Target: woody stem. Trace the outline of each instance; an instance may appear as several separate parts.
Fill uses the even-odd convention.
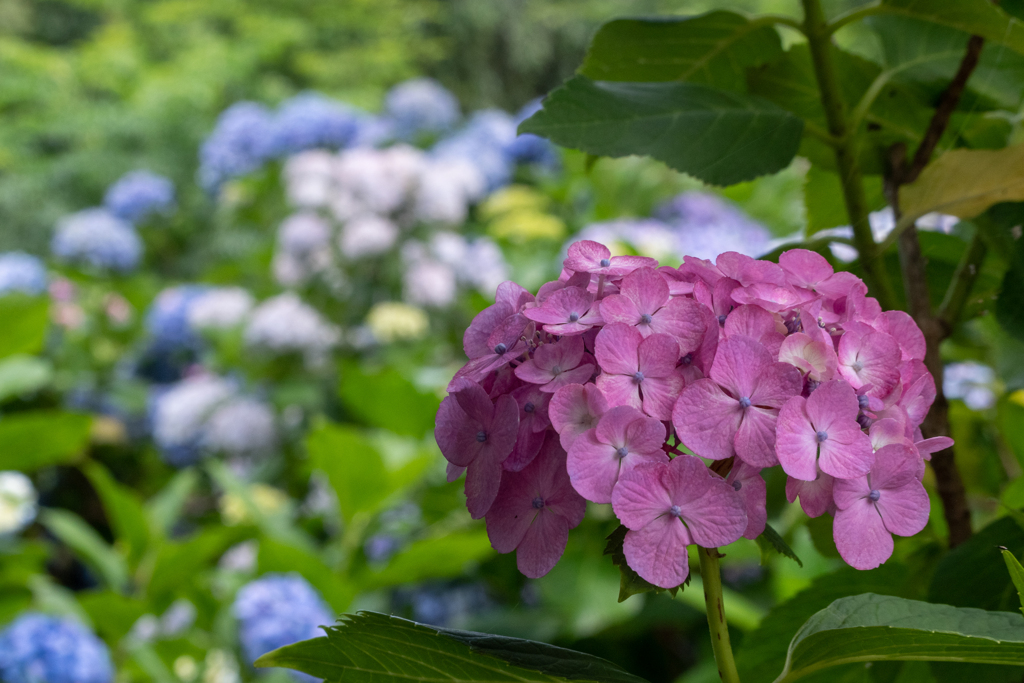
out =
[[[720,677],[723,683],[736,683],[740,681],[731,646],[724,608],[721,574],[718,549],[699,547],[698,552],[706,606],[707,616],[713,649]]]

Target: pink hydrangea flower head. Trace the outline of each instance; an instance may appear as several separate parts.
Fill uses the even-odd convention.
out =
[[[716,262],[717,269],[726,277],[738,282],[741,287],[762,283],[785,286],[786,282],[785,272],[779,265],[768,261],[758,260],[737,252],[724,252],[717,257]]]
[[[736,335],[721,342],[710,372],[710,378],[699,380],[685,387],[678,399],[672,413],[672,421],[681,440],[698,455],[716,460],[736,456],[754,467],[769,467],[778,463],[775,454],[776,417],[782,404],[802,391],[802,380],[799,372],[791,365],[775,362],[763,345],[748,337]]]
[[[809,380],[820,383],[833,379],[837,370],[837,356],[831,344],[815,339],[805,333],[799,332],[787,336],[782,343],[779,352],[779,361],[793,365]]]
[[[515,370],[516,376],[523,381],[539,385],[544,392],[551,393],[568,384],[583,384],[591,378],[596,368],[592,363],[581,363],[585,354],[584,342],[580,336],[564,337],[556,342],[539,345],[532,358],[519,365]]]
[[[849,565],[862,570],[872,569],[880,565],[890,557],[894,548],[892,535],[911,536],[921,531],[927,524],[931,503],[920,479],[925,466],[911,445],[892,444],[879,449],[870,472],[862,477],[835,481],[834,496],[837,509],[832,532],[840,555]]]
[[[900,371],[903,391],[896,405],[905,411],[911,427],[915,428],[923,422],[936,397],[936,388],[934,379],[922,361],[914,360],[901,364]]]
[[[595,428],[601,415],[609,410],[609,404],[603,393],[593,384],[582,385],[573,384],[564,386],[553,394],[548,408],[548,412],[552,425],[558,433],[562,447],[568,450],[579,436],[588,430]]]
[[[685,353],[695,350],[703,337],[704,326],[698,311],[699,303],[691,299],[670,297],[669,283],[659,272],[651,268],[639,268],[624,277],[619,286],[619,294],[607,296],[601,301],[601,314],[606,324],[617,322],[635,326],[645,338],[654,333],[668,334],[676,338],[680,345],[680,352]]]
[[[692,295],[694,286],[695,278],[682,272],[678,269],[668,266],[660,266],[657,270],[665,279],[669,287],[669,292],[671,296],[675,297]]]
[[[624,543],[624,552],[627,562],[642,578],[662,588],[673,588],[683,583],[689,574],[687,546],[693,543],[707,548],[727,545],[742,536],[748,524],[744,503],[738,492],[722,478],[709,472],[700,460],[691,456],[678,456],[668,463],[640,465],[621,477],[613,492],[612,503],[615,514],[628,529]]]
[[[895,339],[901,349],[902,361],[916,360],[923,361],[926,350],[926,343],[923,333],[910,315],[903,311],[883,311],[872,323],[873,327],[880,332],[886,333]]]
[[[639,268],[646,267],[657,268],[658,262],[653,258],[637,256],[612,256],[610,250],[605,246],[597,242],[586,240],[574,242],[568,249],[567,257],[563,263],[564,267],[575,272],[582,272],[613,277],[621,277]]]
[[[604,327],[597,335],[595,345],[595,355],[602,372],[596,380],[598,388],[603,392],[610,406],[627,405],[643,410],[647,414],[660,420],[671,419],[672,408],[685,380],[675,367],[679,358],[679,345],[672,336],[661,334],[652,334],[646,338],[634,327],[620,323],[613,323]]]
[[[721,329],[715,316],[707,306],[701,305],[698,312],[703,322],[705,330],[697,347],[694,351],[683,354],[677,364],[686,384],[707,377],[709,373],[716,354],[721,334]]]
[[[474,520],[483,517],[495,499],[502,476],[502,464],[511,453],[515,444],[519,425],[519,408],[514,398],[508,395],[500,396],[494,404],[480,385],[473,382],[461,381],[442,402],[436,418],[435,438],[443,455],[454,467],[466,467],[466,485],[467,505]]]
[[[847,329],[841,337],[837,351],[839,373],[855,390],[867,384],[873,385],[868,394],[881,398],[886,397],[901,379],[899,370],[901,353],[898,343],[888,334],[858,329]]]
[[[780,348],[786,336],[779,332],[775,316],[760,306],[746,304],[738,306],[729,313],[722,328],[722,332],[725,338],[737,335],[741,335],[754,339],[764,346],[774,358],[778,357]]]
[[[801,249],[795,249],[781,253],[779,260],[779,264],[785,272],[788,283],[792,286],[806,289],[831,299],[845,297],[858,283],[863,285],[859,278],[848,272],[835,273],[828,261],[821,255],[812,251]]]
[[[566,455],[553,432],[549,432],[549,436],[539,456],[521,472],[506,473],[495,501],[486,515],[487,532],[493,546],[500,554],[516,550],[517,567],[528,578],[538,578],[548,573],[560,559],[566,546],[569,530],[579,525],[586,511],[586,502],[571,486],[566,468]]]
[[[747,526],[743,533],[743,537],[754,540],[764,532],[767,522],[767,512],[766,508],[767,494],[767,486],[761,475],[761,470],[737,459],[726,480],[739,495],[743,502],[747,517]]]
[[[776,451],[782,468],[789,476],[810,482],[817,478],[818,469],[838,479],[861,477],[871,469],[874,458],[869,437],[862,432],[857,420],[859,405],[852,387],[843,380],[832,380],[817,387],[808,398],[797,396],[788,400],[779,413],[778,421]]]
[[[536,385],[527,385],[516,390],[511,394],[519,407],[519,422],[517,438],[513,451],[503,464],[505,471],[520,471],[535,458],[544,442],[548,428],[551,424],[548,414],[548,407],[551,396]]]
[[[542,324],[544,330],[548,333],[561,336],[582,334],[595,325],[603,324],[599,310],[599,306],[595,305],[594,295],[579,287],[566,287],[555,292],[545,299],[539,306],[525,309],[523,314],[529,319]]]
[[[738,304],[755,305],[772,312],[781,312],[796,308],[808,302],[815,296],[811,293],[802,292],[787,285],[780,285],[764,282],[758,282],[745,287],[735,289],[732,293],[732,300]]]
[[[666,428],[659,420],[647,416],[631,406],[617,406],[602,414],[595,429],[586,431],[574,441],[568,452],[567,465],[570,478],[574,487],[583,497],[596,503],[611,503],[613,489],[620,477],[641,463],[666,462],[670,460],[662,448],[666,438]]]
[[[801,508],[809,517],[814,518],[826,513],[834,513],[835,507],[833,496],[833,490],[835,479],[831,476],[819,470],[816,479],[812,481],[805,481],[787,476],[786,491],[787,500],[792,504],[799,497]]]
[[[466,380],[474,382],[482,382],[490,373],[507,365],[525,353],[528,349],[523,337],[532,336],[532,324],[524,315],[516,313],[499,321],[482,344],[475,336],[466,347],[467,353],[480,354],[473,357],[458,371],[449,387],[449,393],[459,381]],[[485,315],[486,310],[479,315]]]
[[[494,353],[494,344],[489,343],[492,335],[507,318],[521,312],[526,305],[534,300],[533,295],[514,282],[507,281],[500,284],[497,289],[495,303],[481,311],[473,320],[464,334],[463,344],[467,357],[471,359]],[[523,319],[523,328],[527,323]]]
[[[736,281],[729,278],[721,278],[710,286],[702,281],[695,283],[693,296],[698,301],[710,309],[714,315],[720,327],[724,326],[728,315],[735,307],[735,303],[732,298],[732,293],[740,287]]]

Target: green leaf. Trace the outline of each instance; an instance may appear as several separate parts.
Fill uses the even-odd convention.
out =
[[[396,554],[382,570],[366,569],[357,580],[363,589],[370,590],[431,579],[452,577],[463,573],[468,563],[480,561],[494,553],[487,535],[483,528],[454,532],[444,536],[418,540]]]
[[[804,196],[807,218],[807,226],[806,233],[808,237],[821,230],[850,224],[846,211],[842,187],[838,174],[824,169],[817,165],[812,165],[808,170],[804,187]],[[886,204],[882,188],[882,177],[877,175],[866,175],[863,180],[869,206],[872,211],[883,208]]]
[[[1012,17],[988,0],[882,0],[882,6],[888,14],[894,14],[936,23],[974,35],[979,35],[992,42],[1006,46],[1024,55],[1024,23]]]
[[[265,538],[260,540],[258,558],[258,565],[261,573],[272,572],[297,572],[318,590],[333,609],[339,613],[346,609],[354,596],[355,588],[350,583],[345,581],[318,556],[312,552],[276,541],[272,539]]]
[[[374,511],[391,493],[388,483],[389,478],[382,459],[375,447],[357,430],[351,427],[334,424],[325,421],[314,427],[307,436],[306,445],[312,467],[324,471],[337,495],[342,518],[349,523],[357,513]]]
[[[699,16],[657,19],[620,19],[606,23],[597,31],[579,73],[594,80],[644,82],[681,81],[697,82],[729,90],[745,90],[745,68],[772,61],[782,52],[778,34],[773,27],[729,11],[714,11]]]
[[[139,618],[147,612],[147,603],[109,590],[95,591],[80,591],[76,595],[79,605],[89,616],[99,635],[109,642],[117,642],[128,633]]]
[[[836,546],[833,533],[833,520],[831,516],[822,515],[818,517],[809,519],[806,525],[810,533],[812,542],[816,550],[824,557],[829,558],[840,559],[840,555]]]
[[[0,469],[10,469],[29,471],[52,465],[74,462],[87,447],[90,433],[91,418],[86,415],[49,410],[23,412],[6,415],[0,422]]]
[[[163,489],[146,503],[146,513],[154,529],[164,534],[168,532],[178,519],[184,506],[199,482],[199,476],[196,470],[192,468],[186,468],[176,473]]]
[[[38,354],[43,348],[49,323],[49,300],[42,297],[33,297],[17,294],[7,294],[0,297],[0,322],[3,326],[3,333],[0,337],[0,359],[16,354]]]
[[[40,511],[39,520],[47,530],[81,557],[84,562],[94,569],[107,586],[116,591],[122,590],[128,583],[128,569],[123,558],[88,524],[79,516],[70,511],[56,508],[48,508]]]
[[[625,558],[623,548],[624,539],[628,529],[623,525],[619,525],[607,538],[607,543],[603,553],[605,555],[611,556],[612,563],[620,569],[620,586],[618,602],[623,602],[631,596],[648,592],[658,593],[668,589],[674,598],[682,588],[689,585],[692,575],[688,575],[686,581],[682,586],[666,589],[653,585],[641,577],[629,566]]]
[[[802,568],[803,563],[793,550],[783,538],[770,524],[766,524],[764,532],[756,538],[756,542],[761,552],[762,564],[765,564],[768,558],[772,553],[776,553],[792,559]]]
[[[204,570],[217,561],[224,552],[232,546],[256,536],[256,529],[252,527],[218,527],[206,527],[187,540],[165,543],[159,548],[147,589],[148,594],[153,597],[164,596],[175,592],[179,587],[192,581]]]
[[[257,667],[288,667],[331,682],[342,681],[349,683],[396,681],[424,681],[461,683],[510,681],[554,683],[569,680],[582,680],[600,683],[642,683],[643,680],[600,658],[538,642],[470,632],[433,628],[398,618],[370,612],[360,612],[354,615],[344,615],[338,625],[326,629],[327,636],[284,647],[262,656],[255,663]]]
[[[960,608],[869,593],[840,599],[810,618],[797,633],[790,644],[785,667],[775,682],[787,683],[817,671],[841,664],[857,662],[920,660],[1012,665],[1024,664],[1024,617],[1016,613],[992,612],[970,608]]]
[[[107,469],[97,462],[90,462],[83,469],[101,499],[108,520],[118,540],[127,546],[129,561],[133,565],[143,555],[149,543],[149,530],[145,513],[141,502],[133,490],[118,483],[111,475]]]
[[[20,354],[16,354],[3,359],[0,363],[0,401],[37,391],[45,387],[53,380],[53,367],[49,361],[32,356]]]
[[[1021,603],[1021,610],[1024,614],[1024,568],[1014,555],[1007,548],[1001,548],[1002,553],[1009,573],[1014,585],[1017,590],[1018,598]]]
[[[432,431],[440,399],[435,395],[421,391],[394,368],[387,367],[376,372],[368,372],[355,363],[347,363],[342,370],[339,391],[341,399],[347,410],[370,426],[379,427],[405,436],[421,437]]]
[[[737,665],[743,683],[770,683],[785,664],[789,644],[793,634],[815,613],[827,607],[836,599],[864,592],[903,595],[908,575],[904,567],[890,562],[874,570],[860,571],[846,567],[835,572],[817,577],[809,586],[785,602],[774,607],[762,620],[758,628],[745,636],[736,654]]]
[[[780,170],[787,166],[797,151],[803,127],[801,120],[767,100],[690,83],[624,83],[596,81],[578,75],[550,94],[544,101],[543,108],[520,126],[520,131],[546,137],[560,145],[606,156],[649,155],[679,170],[714,185],[728,185]]]

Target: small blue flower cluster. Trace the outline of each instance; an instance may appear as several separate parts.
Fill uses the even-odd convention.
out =
[[[6,683],[110,683],[113,679],[113,671],[108,650],[105,644],[83,626],[73,620],[34,613],[25,613],[12,622],[0,635],[0,679]]]
[[[154,214],[166,214],[172,211],[175,205],[175,189],[173,183],[167,178],[145,170],[128,172],[109,187],[104,197],[104,205],[113,215],[134,224]]]
[[[188,318],[190,305],[210,288],[200,285],[183,285],[167,288],[160,292],[146,313],[145,322],[146,329],[151,337],[153,346],[159,349],[195,348],[199,345],[200,339],[190,327]]]
[[[277,112],[273,124],[270,143],[270,155],[283,156],[314,148],[328,148],[339,149],[348,145],[356,135],[360,126],[360,113],[342,104],[316,93],[310,92],[301,94],[283,103]]]
[[[459,104],[454,95],[432,78],[418,78],[409,80],[394,87],[388,92],[385,101],[385,116],[393,122],[395,132],[400,138],[409,140],[423,134],[437,134],[450,129],[456,125],[461,117]]]
[[[34,295],[40,294],[46,290],[48,279],[45,267],[40,259],[20,251],[14,251],[0,254],[0,294],[17,292]]]
[[[484,585],[479,583],[467,583],[431,582],[412,589],[398,589],[393,597],[394,605],[399,611],[408,612],[414,621],[439,627],[463,627],[467,619],[492,607],[494,603]]]
[[[300,641],[317,637],[323,634],[319,627],[333,625],[335,618],[316,590],[298,574],[268,574],[243,586],[237,593],[233,608],[234,614],[240,623],[240,637],[243,649],[250,662],[269,651]],[[299,680],[315,680],[301,674],[294,674]]]
[[[126,272],[133,270],[138,264],[142,253],[142,244],[131,224],[102,208],[91,208],[68,215],[59,221],[50,249],[57,258],[67,262],[96,269]]]
[[[270,141],[273,130],[273,115],[267,108],[257,103],[244,101],[230,106],[220,116],[213,131],[200,147],[199,183],[209,191],[215,191],[228,179],[250,173],[258,169],[271,155],[272,148]]]

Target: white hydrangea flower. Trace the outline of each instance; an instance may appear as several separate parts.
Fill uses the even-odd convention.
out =
[[[414,201],[414,212],[418,220],[428,223],[438,223],[446,225],[457,225],[463,223],[467,217],[469,205],[482,197],[487,188],[487,180],[476,166],[466,159],[458,158],[440,158],[431,160],[423,167]]]
[[[332,230],[330,224],[316,213],[304,211],[291,215],[282,222],[278,230],[277,241],[280,248],[286,252],[296,255],[305,255],[328,246],[330,242]]]
[[[237,397],[218,406],[207,421],[204,436],[204,445],[210,450],[236,456],[263,453],[272,450],[276,446],[277,434],[274,414],[270,407],[258,400],[245,397]]]
[[[245,341],[249,346],[263,348],[276,353],[300,352],[306,355],[308,359],[315,359],[336,345],[340,339],[340,330],[328,322],[313,308],[307,305],[295,293],[287,292],[264,301],[253,312],[245,332]]]
[[[348,220],[342,228],[338,240],[338,246],[342,254],[346,257],[354,260],[364,257],[378,255],[387,251],[395,244],[399,235],[399,228],[393,221],[374,214],[364,214]]]
[[[26,475],[17,471],[2,471],[0,475],[0,536],[19,532],[34,520],[37,510],[37,494],[31,481]]]
[[[335,167],[335,178],[342,195],[350,195],[349,201],[365,211],[383,215],[395,212],[408,202],[418,183],[426,157],[422,151],[407,145],[396,145],[385,149],[359,148],[347,150],[339,155]],[[340,212],[332,205],[336,215]]]
[[[225,329],[234,327],[242,323],[255,304],[253,296],[246,290],[240,287],[223,287],[208,291],[198,296],[190,305],[188,311],[188,322],[190,327],[195,330],[210,329]]]
[[[414,260],[408,264],[404,277],[405,298],[409,302],[414,304],[439,307],[447,306],[454,301],[456,294],[456,272],[446,264],[430,259]]]
[[[430,244],[430,251],[436,258],[455,272],[457,280],[486,294],[493,294],[499,284],[509,278],[508,267],[500,249],[492,240],[482,237],[469,242],[464,236],[451,232],[444,231],[433,234]]]
[[[154,440],[162,448],[168,449],[193,445],[201,439],[206,420],[219,405],[236,394],[234,384],[217,376],[205,375],[186,378],[174,385],[156,398],[152,413],[152,428]]]
[[[971,410],[984,410],[993,406],[996,400],[996,396],[993,388],[996,380],[995,371],[989,366],[972,361],[951,363],[944,367],[943,376],[943,393],[947,399],[961,399]]]
[[[288,200],[294,206],[305,208],[319,208],[327,206],[335,190],[334,185],[333,168],[336,156],[332,153],[322,150],[309,150],[290,157],[285,164],[283,172]]]

